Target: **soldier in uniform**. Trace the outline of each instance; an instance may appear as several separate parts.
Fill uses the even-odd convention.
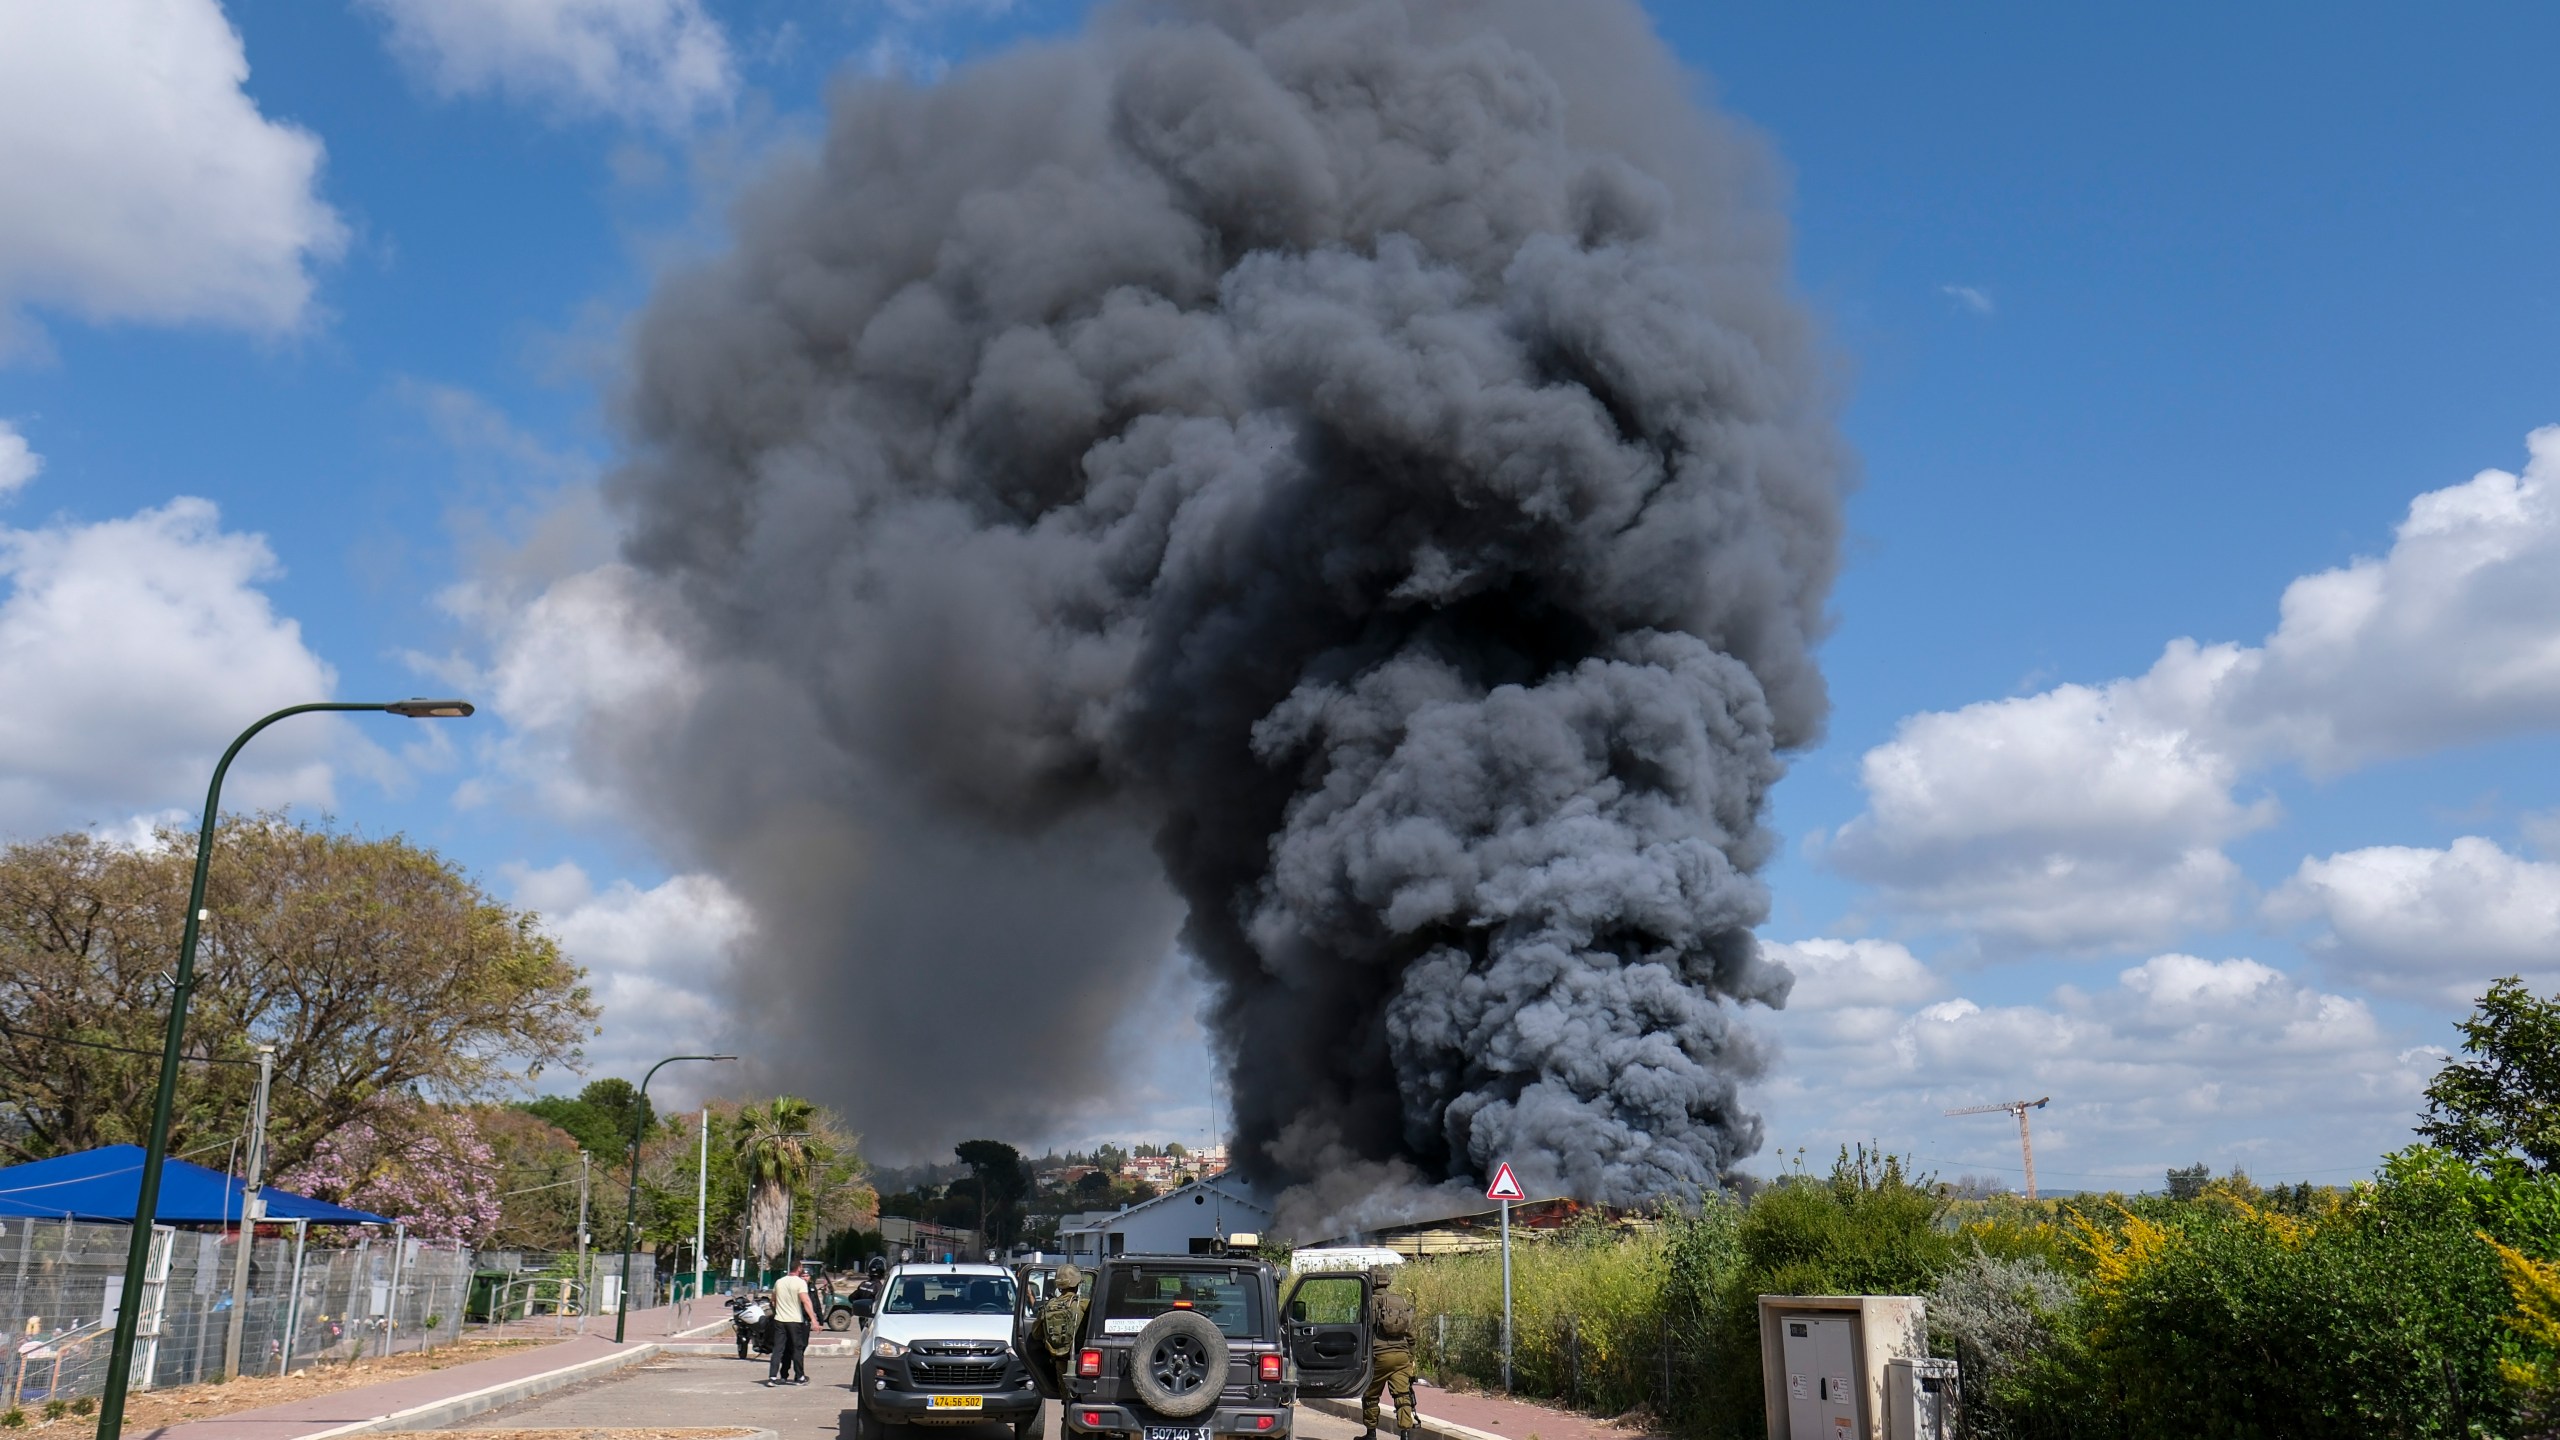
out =
[[[1414,1398],[1415,1369],[1412,1349],[1416,1326],[1414,1305],[1409,1297],[1393,1290],[1393,1268],[1383,1268],[1373,1273],[1374,1292],[1371,1305],[1372,1362],[1370,1378],[1363,1401],[1364,1440],[1375,1440],[1382,1393],[1391,1393],[1394,1399],[1399,1440],[1415,1440],[1418,1424]]]
[[[1086,1299],[1082,1294],[1083,1274],[1075,1264],[1062,1264],[1052,1275],[1052,1295],[1040,1305],[1034,1324],[1035,1342],[1060,1395],[1068,1394],[1067,1383],[1072,1374],[1073,1359],[1086,1311]]]

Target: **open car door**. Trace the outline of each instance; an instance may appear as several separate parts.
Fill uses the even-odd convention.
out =
[[[1344,1398],[1362,1395],[1370,1376],[1372,1342],[1369,1324],[1370,1279],[1364,1272],[1311,1272],[1293,1278],[1284,1302],[1286,1349],[1297,1370],[1299,1397]]]
[[[1013,1348],[1031,1374],[1036,1390],[1046,1399],[1062,1399],[1048,1355],[1035,1331],[1037,1314],[1042,1303],[1054,1293],[1055,1266],[1028,1265],[1016,1268],[1017,1297],[1012,1326]]]

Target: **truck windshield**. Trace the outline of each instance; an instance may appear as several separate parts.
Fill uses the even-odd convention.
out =
[[[1161,1314],[1187,1308],[1208,1317],[1229,1338],[1263,1339],[1261,1287],[1253,1271],[1148,1265],[1114,1267],[1109,1273],[1103,1308],[1105,1333],[1133,1334]]]
[[[889,1286],[882,1312],[889,1314],[949,1314],[994,1315],[1010,1314],[1014,1307],[1015,1285],[1009,1277],[965,1274],[928,1274],[900,1276]]]

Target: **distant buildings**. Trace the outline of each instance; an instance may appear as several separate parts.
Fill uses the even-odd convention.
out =
[[[1084,1264],[1116,1254],[1206,1254],[1228,1237],[1241,1233],[1266,1233],[1271,1217],[1269,1202],[1242,1178],[1220,1173],[1172,1189],[1149,1200],[1125,1208],[1066,1216],[1060,1223],[1058,1245],[1069,1258]]]

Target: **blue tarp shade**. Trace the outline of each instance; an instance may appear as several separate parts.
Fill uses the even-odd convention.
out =
[[[145,1155],[143,1147],[128,1144],[106,1147],[0,1169],[0,1214],[128,1224],[134,1219]],[[237,1225],[240,1217],[242,1181],[181,1159],[165,1160],[155,1220],[163,1224]],[[260,1187],[268,1221],[306,1220],[326,1224],[391,1224],[390,1218],[324,1202],[270,1187]]]

